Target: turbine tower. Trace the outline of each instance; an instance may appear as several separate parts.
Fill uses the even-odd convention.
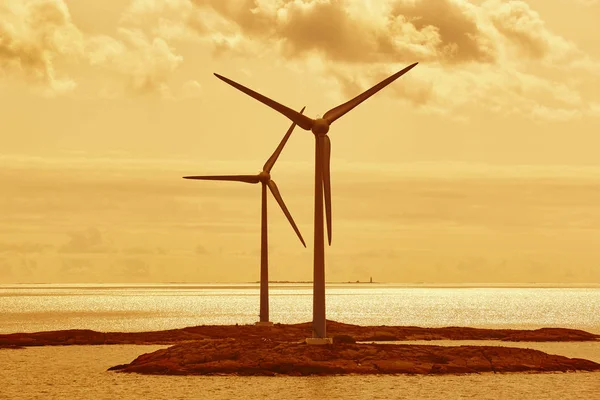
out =
[[[228,181],[234,181],[255,184],[260,182],[262,187],[261,202],[261,261],[260,284],[260,312],[259,321],[256,325],[270,326],[272,323],[269,319],[268,271],[268,238],[267,215],[267,194],[266,189],[268,188],[279,205],[305,248],[306,245],[300,232],[284,202],[277,186],[271,178],[270,172],[289,138],[297,123],[292,124],[274,152],[264,165],[262,170],[259,174],[253,175],[231,175],[209,176],[185,176],[184,179]],[[304,110],[304,107],[300,112],[300,116]]]
[[[331,245],[332,230],[331,215],[330,157],[331,143],[327,134],[332,123],[350,111],[364,101],[415,67],[419,63],[414,63],[394,74],[352,99],[326,112],[322,118],[313,119],[227,78],[215,73],[216,77],[284,115],[303,129],[312,131],[315,137],[315,186],[314,209],[314,267],[313,290],[313,338],[307,339],[307,343],[322,344],[329,342],[326,335],[324,249],[323,214],[323,199],[325,204],[328,238],[329,245]]]

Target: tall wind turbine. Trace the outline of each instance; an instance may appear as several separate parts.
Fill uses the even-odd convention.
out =
[[[302,243],[306,247],[304,240],[300,232],[284,202],[277,186],[270,176],[270,172],[289,138],[296,125],[295,121],[290,127],[274,152],[264,165],[262,170],[259,174],[253,175],[231,175],[209,176],[187,176],[183,178],[185,179],[227,181],[234,181],[255,184],[260,182],[262,187],[261,202],[261,261],[260,284],[260,312],[259,321],[255,324],[268,326],[273,324],[269,320],[268,272],[268,238],[267,215],[267,194],[266,189],[268,187]],[[302,115],[304,108],[298,113]]]
[[[352,99],[326,112],[322,118],[313,119],[303,115],[288,107],[227,78],[215,73],[216,77],[284,115],[303,129],[312,131],[316,139],[315,154],[314,240],[314,267],[313,290],[313,340],[306,340],[310,343],[327,343],[326,328],[325,303],[324,241],[323,222],[323,198],[325,202],[327,224],[328,240],[331,246],[332,229],[331,216],[330,156],[331,148],[330,140],[327,134],[331,124],[370,97],[415,67],[419,63],[414,63],[389,77]]]

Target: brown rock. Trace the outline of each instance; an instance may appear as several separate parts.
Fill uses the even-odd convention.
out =
[[[356,341],[352,336],[348,335],[336,335],[331,339],[333,339],[333,343],[356,343]]]
[[[196,375],[230,374],[243,375],[320,375],[343,374],[456,374],[490,372],[509,372],[600,371],[600,364],[589,361],[548,354],[536,350],[516,348],[481,346],[466,346],[452,347],[413,345],[351,344],[341,343],[323,346],[312,346],[296,342],[267,342],[259,340],[238,340],[225,339],[216,341],[206,340],[181,344],[141,356],[128,365],[114,367],[121,372],[133,372],[145,374]]]

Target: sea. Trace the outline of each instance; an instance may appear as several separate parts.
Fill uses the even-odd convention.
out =
[[[600,373],[486,374],[431,376],[396,375],[392,376],[268,377],[206,376],[149,376],[106,371],[109,367],[130,362],[138,356],[167,346],[106,345],[0,349],[0,399],[238,399],[357,399],[600,399]],[[206,324],[252,324],[258,320],[259,288],[257,283],[242,284],[20,284],[0,285],[0,333],[29,332],[66,329],[91,329],[99,331],[143,331],[169,329]],[[458,326],[493,328],[534,329],[544,327],[568,327],[600,334],[600,285],[559,286],[555,285],[504,286],[500,285],[411,285],[368,283],[327,284],[327,318],[346,323],[365,325],[395,325],[431,327]],[[308,283],[272,283],[270,287],[270,320],[276,323],[294,323],[312,320],[312,286]],[[535,348],[549,353],[592,360],[600,363],[600,342],[569,343],[511,343],[492,341],[430,341],[413,343],[451,346],[477,344]]]

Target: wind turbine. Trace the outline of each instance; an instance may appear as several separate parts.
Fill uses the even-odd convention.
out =
[[[324,247],[323,216],[323,198],[325,202],[328,238],[330,246],[332,237],[331,208],[330,162],[331,143],[327,134],[332,123],[350,111],[364,101],[419,64],[415,62],[352,99],[326,112],[322,118],[313,119],[227,78],[215,73],[216,77],[284,115],[303,129],[312,131],[316,139],[315,152],[315,185],[314,208],[314,267],[313,290],[313,338],[307,339],[307,343],[321,344],[328,343],[326,332],[325,299]]]
[[[262,187],[261,202],[261,261],[260,284],[260,312],[259,321],[255,325],[269,326],[273,324],[269,320],[268,272],[268,238],[267,215],[267,194],[266,189],[268,187],[302,243],[306,247],[304,240],[300,232],[284,202],[277,186],[271,178],[270,172],[289,138],[296,125],[295,121],[290,127],[274,152],[265,163],[261,172],[255,175],[230,175],[208,176],[185,176],[184,179],[228,181],[234,181],[255,184],[260,182]],[[302,115],[304,108],[298,113]]]

